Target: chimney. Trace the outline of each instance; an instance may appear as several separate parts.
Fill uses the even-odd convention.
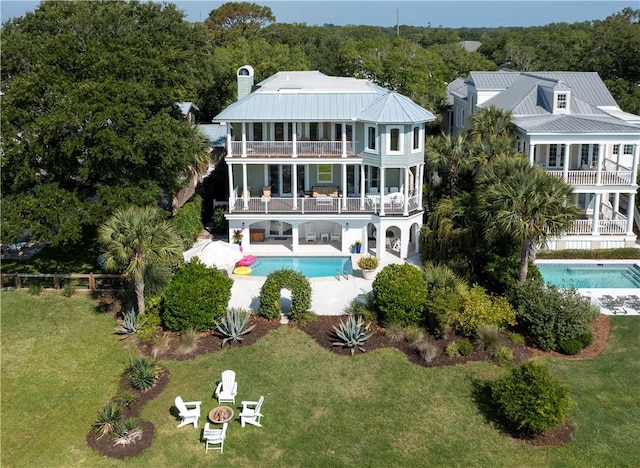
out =
[[[239,100],[250,94],[254,83],[254,70],[250,65],[245,65],[237,70],[238,97]]]

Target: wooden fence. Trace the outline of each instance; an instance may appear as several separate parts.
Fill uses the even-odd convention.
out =
[[[31,274],[21,273],[15,273],[11,274],[1,274],[2,288],[12,287],[16,289],[27,288],[31,285],[39,285],[46,289],[59,289],[63,288],[68,284],[72,284],[79,290],[85,289],[91,291],[123,289],[128,284],[128,276],[119,274],[45,274],[35,273]]]

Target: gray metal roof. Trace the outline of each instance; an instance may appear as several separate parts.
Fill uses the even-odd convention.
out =
[[[471,71],[466,80],[467,83],[472,85],[478,90],[496,90],[505,89],[512,85],[519,77],[520,73],[507,70],[502,70],[500,71],[487,72],[481,71]]]
[[[176,104],[180,110],[182,114],[186,117],[192,107],[196,110],[200,110],[199,109],[193,102],[176,102]]]
[[[436,119],[431,113],[416,104],[407,97],[394,93],[367,80],[353,78],[331,77],[317,71],[305,72],[279,72],[258,84],[257,89],[245,97],[229,106],[214,118],[214,122],[257,122],[307,121],[311,122],[364,120],[374,122],[402,123],[411,118],[410,122],[424,122]]]
[[[544,116],[513,118],[512,121],[515,125],[525,130],[530,134],[541,133],[583,133],[640,134],[640,128],[629,124],[625,124],[621,121],[617,119],[609,117],[562,115],[553,115],[551,116]]]
[[[212,124],[199,124],[194,127],[201,132],[205,136],[209,142],[213,147],[222,147],[225,145],[227,132],[227,126],[217,123]]]

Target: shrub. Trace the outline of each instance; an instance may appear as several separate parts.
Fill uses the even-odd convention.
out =
[[[28,284],[28,290],[30,295],[34,296],[38,296],[42,293],[43,289],[44,289],[42,284],[38,282],[32,282]]]
[[[373,333],[367,334],[368,331],[371,324],[370,323],[365,326],[362,318],[357,318],[354,316],[348,316],[345,322],[341,320],[338,327],[334,327],[336,337],[339,341],[333,342],[331,346],[340,346],[349,348],[352,356],[355,352],[355,348],[358,348],[361,352],[365,352],[364,346]]]
[[[525,344],[525,340],[523,336],[519,333],[511,332],[508,336],[509,340],[514,343],[523,345]]]
[[[460,355],[456,341],[455,341],[448,344],[445,349],[446,354],[450,357],[459,357]]]
[[[169,333],[163,332],[153,338],[153,342],[151,352],[152,358],[157,358],[164,352],[168,349],[171,337]]]
[[[563,354],[568,355],[574,355],[578,353],[583,349],[583,345],[580,340],[576,339],[567,339],[559,342],[558,347],[558,351]]]
[[[201,331],[211,330],[214,326],[214,322],[222,318],[226,312],[231,295],[232,280],[215,268],[208,268],[197,260],[193,260],[178,270],[172,280],[163,293],[164,305],[161,317],[167,329],[180,331],[192,328]]]
[[[571,404],[567,389],[551,376],[547,368],[537,363],[532,361],[513,368],[508,374],[493,381],[490,385],[491,396],[498,413],[505,421],[509,425],[525,433],[535,434],[548,431],[562,424],[568,417],[568,410]]]
[[[110,435],[113,431],[118,422],[122,420],[122,412],[119,404],[114,401],[109,401],[99,413],[93,424],[93,430],[99,434],[98,438],[99,438],[105,435]]]
[[[158,376],[158,368],[155,360],[147,357],[136,357],[131,358],[125,369],[125,373],[133,387],[139,390],[145,390],[153,386]]]
[[[421,328],[415,327],[410,327],[405,330],[405,335],[407,340],[411,345],[415,345],[418,342],[424,340],[425,336],[424,332]]]
[[[264,283],[260,291],[260,315],[272,321],[281,315],[281,307],[280,302],[282,289],[287,289],[291,291],[292,296],[291,319],[297,320],[304,316],[311,308],[311,295],[312,291],[308,279],[301,273],[293,270],[285,269],[281,269],[270,273]]]
[[[513,358],[513,350],[507,346],[499,345],[497,349],[493,355],[496,358],[500,361],[503,362],[511,361]]]
[[[462,339],[457,342],[457,350],[459,354],[463,356],[467,356],[471,355],[473,351],[473,347],[471,343],[471,342],[466,339]]]
[[[501,328],[507,325],[515,325],[515,312],[507,300],[502,297],[492,297],[488,295],[485,289],[479,286],[475,286],[465,295],[464,306],[461,312],[455,316],[454,321],[456,327],[461,333],[470,335],[476,332],[481,325],[486,324]]]
[[[176,229],[185,249],[190,247],[197,238],[203,228],[201,217],[202,209],[202,199],[199,195],[195,195],[185,204],[179,210],[168,222]]]
[[[137,418],[132,416],[123,421],[121,420],[117,422],[111,436],[116,445],[128,445],[141,439],[143,433],[139,422]]]
[[[255,326],[255,325],[245,328],[252,312],[239,308],[230,308],[220,322],[216,323],[216,328],[224,337],[221,347],[229,341],[241,341],[244,335],[250,332]]]
[[[464,298],[461,293],[455,292],[435,291],[428,301],[426,317],[429,327],[434,335],[441,338],[446,338],[452,330],[455,318],[463,308]]]
[[[587,330],[587,332],[579,336],[578,339],[581,343],[584,349],[585,348],[589,346],[593,343],[593,336],[591,332]]]
[[[427,363],[429,363],[433,361],[437,355],[438,351],[437,347],[433,341],[429,339],[424,339],[417,342],[413,345],[421,358]]]
[[[182,332],[178,340],[178,345],[176,349],[177,352],[182,355],[190,354],[196,350],[200,339],[200,336],[196,330],[192,328],[188,328],[188,329]]]
[[[427,289],[423,282],[421,271],[410,264],[392,264],[386,266],[378,274],[372,284],[372,291],[379,314],[379,322],[384,324],[397,323],[406,326],[417,326],[424,322],[424,313],[427,303]]]
[[[489,325],[483,325],[478,328],[475,340],[478,347],[482,350],[488,353],[492,356],[496,356],[500,346],[499,337],[499,331],[496,327]]]
[[[113,401],[122,406],[128,407],[132,405],[136,401],[136,397],[132,390],[128,389],[120,388],[117,393],[113,400]]]
[[[521,286],[513,290],[511,296],[511,301],[517,311],[516,317],[518,325],[528,332],[541,349],[548,349],[557,350],[560,342],[569,339],[577,339],[586,333],[598,314],[597,309],[591,305],[590,300],[579,295],[575,288],[567,289],[559,289],[554,286],[549,286],[533,281],[527,281]]]
[[[632,247],[630,248],[606,249],[597,249],[581,250],[577,249],[555,250],[540,250],[535,256],[540,259],[596,259],[600,260],[613,259],[640,259],[640,250]]]
[[[392,323],[387,326],[385,330],[385,335],[389,337],[390,341],[396,343],[401,341],[405,337],[405,333],[403,327],[398,324]]]
[[[374,270],[379,266],[379,260],[376,256],[364,255],[358,260],[358,267],[364,270]]]
[[[75,293],[78,286],[77,282],[75,281],[71,281],[64,284],[62,293],[64,297],[72,297]]]
[[[137,313],[134,309],[131,309],[127,312],[125,312],[122,319],[118,320],[118,325],[113,329],[116,334],[132,335],[139,331],[146,321],[146,318],[139,319],[139,315]]]
[[[372,292],[371,291],[366,294],[362,294],[352,300],[345,309],[345,313],[348,315],[353,315],[362,317],[365,322],[369,322],[373,324],[377,324],[377,314],[375,309],[375,305]]]

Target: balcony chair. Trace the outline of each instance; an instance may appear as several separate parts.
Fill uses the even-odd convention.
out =
[[[271,198],[271,187],[263,187],[262,191],[262,195],[261,200],[264,202],[268,202]]]
[[[341,227],[336,226],[333,231],[330,235],[330,242],[340,242],[341,238]]]
[[[235,398],[237,394],[237,383],[235,379],[235,372],[231,370],[226,370],[222,372],[222,379],[218,384],[216,388],[215,393],[219,403],[228,402],[235,403]]]
[[[311,224],[305,224],[304,227],[305,234],[305,238],[306,242],[313,241],[317,241],[317,237],[316,232],[312,231],[313,228]]]
[[[184,402],[180,395],[175,398],[175,405],[179,411],[179,415],[181,419],[180,423],[177,427],[179,428],[189,424],[193,424],[197,429],[197,422],[200,415],[200,411],[201,401]]]
[[[223,452],[224,440],[225,440],[228,423],[224,423],[221,429],[214,429],[210,428],[209,423],[206,423],[204,429],[203,436],[205,440],[205,452],[208,452],[209,449],[214,450],[220,450],[221,454]]]
[[[263,415],[261,413],[261,407],[264,401],[264,396],[261,396],[258,401],[242,401],[242,410],[240,414],[241,426],[244,427],[246,423],[254,425],[258,427],[262,427],[260,420]]]

